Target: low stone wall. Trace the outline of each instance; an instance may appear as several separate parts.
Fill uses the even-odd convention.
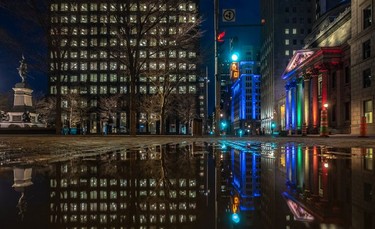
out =
[[[0,128],[0,134],[54,134],[56,133],[56,129],[54,128],[40,128],[34,127],[36,128]]]

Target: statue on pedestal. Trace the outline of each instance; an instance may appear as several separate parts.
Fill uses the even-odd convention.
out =
[[[20,66],[17,68],[20,78],[21,76],[22,82],[23,83],[24,83],[26,79],[27,71],[27,64],[23,55],[22,54],[22,58],[20,62]]]

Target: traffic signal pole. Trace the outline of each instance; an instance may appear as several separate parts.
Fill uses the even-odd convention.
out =
[[[217,39],[218,33],[218,26],[219,6],[219,2],[218,0],[214,0],[214,53],[215,57],[214,61],[215,61],[214,67],[215,87],[215,136],[220,136],[220,86],[220,82],[218,60],[218,43]]]

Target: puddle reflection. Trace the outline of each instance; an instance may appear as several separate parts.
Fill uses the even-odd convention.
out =
[[[218,144],[206,143],[157,145],[141,148],[96,154],[87,154],[72,158],[59,158],[43,164],[22,162],[3,164],[0,168],[0,228],[103,228],[277,228],[374,228],[374,198],[375,181],[373,148],[342,149],[317,146],[311,147],[290,143],[280,146],[270,143],[238,141],[222,141]]]

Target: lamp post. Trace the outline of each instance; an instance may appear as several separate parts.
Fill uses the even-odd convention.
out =
[[[321,111],[321,118],[320,133],[320,137],[328,137],[328,105],[329,104],[325,103]]]
[[[220,119],[219,115],[220,113],[220,81],[218,71],[218,46],[216,38],[217,38],[218,32],[218,24],[219,6],[219,2],[218,0],[214,0],[214,53],[215,57],[214,60],[215,64],[214,62],[215,92],[215,136],[219,136],[220,134]]]

